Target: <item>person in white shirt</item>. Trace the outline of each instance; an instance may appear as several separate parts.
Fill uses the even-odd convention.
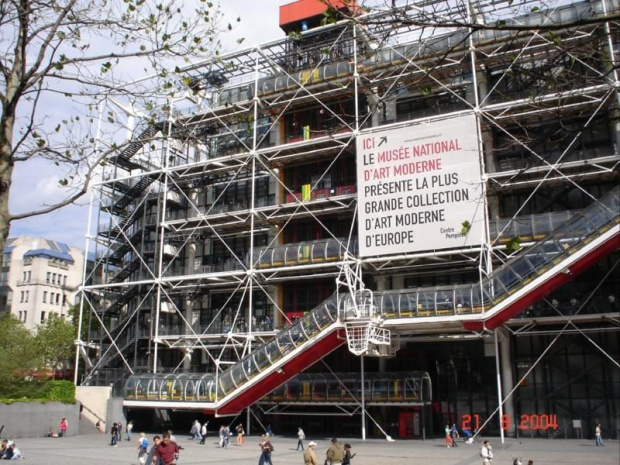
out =
[[[480,451],[480,455],[483,459],[483,465],[489,465],[492,463],[493,455],[492,448],[488,440],[485,440]]]
[[[304,450],[303,440],[305,439],[305,434],[302,428],[300,427],[298,427],[298,434],[297,432],[298,438],[297,449],[295,450]]]

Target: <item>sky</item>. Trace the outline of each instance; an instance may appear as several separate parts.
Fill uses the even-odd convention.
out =
[[[235,23],[237,17],[242,18],[232,32],[223,35],[224,53],[284,37],[278,26],[278,6],[291,2],[288,0],[221,0],[221,7],[227,22]],[[63,177],[56,166],[41,160],[24,164],[16,164],[10,196],[10,209],[13,214],[36,210],[47,204],[51,204],[63,198],[63,192],[58,186],[58,181]],[[11,224],[10,236],[15,237],[24,234],[52,239],[80,248],[85,249],[90,195],[86,195],[75,205],[71,205],[49,214],[16,221]],[[49,112],[52,119],[59,120],[70,114],[70,109],[56,106]],[[241,48],[236,42],[240,37],[245,39]],[[93,225],[90,232],[95,233]]]

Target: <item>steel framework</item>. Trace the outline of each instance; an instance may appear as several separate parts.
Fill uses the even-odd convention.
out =
[[[126,375],[136,373],[213,372],[216,376],[335,291],[356,293],[370,287],[378,291],[420,286],[482,282],[493,270],[534,245],[587,204],[595,202],[618,181],[620,143],[618,73],[618,0],[596,0],[577,2],[421,2],[347,19],[181,69],[180,80],[185,96],[155,113],[133,108],[124,114],[130,140],[105,142],[119,144],[119,153],[102,168],[102,181],[92,193],[93,231],[88,233],[88,247],[99,259],[83,285],[81,319],[86,330],[78,340],[77,363],[86,360],[83,383],[122,383]],[[357,253],[356,137],[389,128],[415,128],[429,122],[446,121],[461,115],[475,115],[485,202],[485,239],[481,246],[360,258]],[[371,320],[349,324],[346,331],[353,353],[364,354],[374,345],[377,355],[394,355],[389,333]],[[436,319],[425,324],[423,337],[447,333],[439,304],[441,295],[433,294]],[[419,333],[420,326],[408,321],[396,329],[402,340]],[[455,329],[454,335],[478,334],[483,328]],[[565,202],[568,192],[585,200]],[[110,104],[116,114],[129,107]]]

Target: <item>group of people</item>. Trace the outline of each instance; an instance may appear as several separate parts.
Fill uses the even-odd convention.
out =
[[[447,447],[458,447],[457,440],[459,438],[459,434],[458,429],[455,423],[453,423],[453,424],[450,428],[449,424],[446,424],[445,428],[446,442]]]
[[[45,435],[47,436],[45,437],[56,438],[63,437],[67,434],[68,426],[68,422],[66,419],[66,417],[62,417],[62,418],[59,423],[59,428],[58,433],[54,427],[49,427],[49,433]]]
[[[111,440],[110,445],[113,446],[117,446],[118,442],[122,440],[123,424],[120,422],[114,422],[111,428],[110,432],[111,436]],[[125,427],[126,439],[127,441],[131,441],[131,434],[133,430],[133,422],[130,420]]]
[[[351,452],[351,445],[346,442],[343,446],[335,437],[331,439],[331,444],[326,453],[326,457],[324,463],[326,465],[350,465],[353,458],[356,454]],[[304,465],[319,465],[315,450],[317,443],[313,441],[308,442],[308,448],[304,450],[303,443],[305,436],[304,430],[300,427],[298,429],[298,441],[297,450],[303,450],[304,452],[303,457]],[[262,465],[260,460],[258,465]]]
[[[481,448],[480,453],[480,457],[483,459],[482,464],[485,465],[492,465],[493,458],[494,456],[492,447],[489,441],[485,440]],[[513,458],[513,465],[523,465],[522,458]],[[533,460],[528,460],[527,465],[534,465]]]
[[[0,459],[7,460],[19,459],[23,459],[21,452],[11,437],[2,440],[0,447]]]
[[[153,445],[149,447],[149,442],[144,433],[140,433],[140,437],[138,441],[138,460],[141,465],[175,465],[179,457],[180,448],[168,430],[160,436],[156,434],[153,438]]]
[[[351,444],[341,444],[337,438],[332,438],[330,447],[325,454],[325,465],[351,465],[351,460],[356,455],[351,453]],[[317,445],[313,440],[308,443],[308,449],[304,451],[304,465],[319,465],[319,463],[314,450]]]

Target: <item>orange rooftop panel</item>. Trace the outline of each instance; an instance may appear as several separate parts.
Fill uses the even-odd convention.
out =
[[[302,21],[320,18],[327,9],[327,5],[323,1],[317,0],[299,0],[288,4],[280,6],[280,17],[279,26],[286,32],[293,30],[299,30],[298,26]],[[331,5],[341,11],[350,12],[354,11],[356,7],[356,0],[330,0]]]

